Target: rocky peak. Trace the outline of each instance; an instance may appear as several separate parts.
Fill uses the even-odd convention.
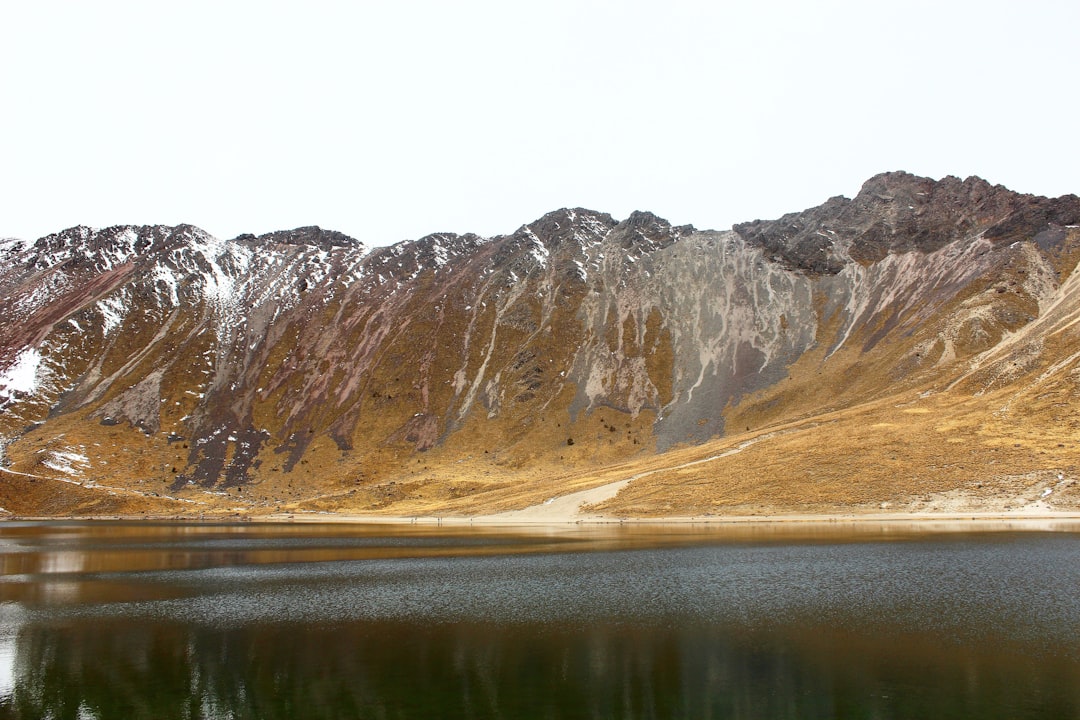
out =
[[[410,254],[414,257],[418,267],[441,267],[454,259],[467,253],[484,243],[484,239],[473,233],[460,234],[444,232],[429,234],[412,243],[408,243],[403,254]]]
[[[792,269],[817,274],[835,274],[844,267],[844,259],[836,247],[841,237],[835,228],[839,216],[852,202],[846,198],[839,196],[830,199],[820,206],[800,213],[789,213],[774,221],[757,220],[734,225],[732,229],[750,245],[761,247],[770,259]]]
[[[455,258],[468,255],[471,251],[488,241],[472,233],[460,234],[446,232],[428,234],[417,240],[403,241],[390,246],[373,248],[364,260],[365,266],[382,276],[396,278],[399,283],[415,277],[427,270],[437,270],[452,262]]]
[[[550,250],[558,249],[568,242],[586,243],[600,239],[618,224],[610,214],[579,208],[565,208],[550,212],[533,222],[519,229],[514,235],[531,235],[536,237]]]
[[[98,229],[82,226],[77,226],[40,238],[33,243],[34,254],[30,257],[28,267],[39,270],[70,263],[75,267],[84,266],[102,270],[107,270],[167,246],[184,244],[194,239],[204,239],[209,237],[205,232],[194,226],[184,224],[176,226],[148,225],[119,225]]]
[[[334,247],[355,247],[363,245],[359,241],[338,231],[322,229],[318,226],[304,226],[290,230],[276,231],[256,236],[249,233],[238,236],[235,241],[259,245],[277,244],[301,246],[314,246],[324,250],[329,250]]]
[[[613,234],[618,237],[622,246],[627,248],[634,247],[639,247],[643,249],[653,249],[669,245],[680,237],[694,233],[693,225],[673,226],[667,220],[647,211],[633,211],[627,219],[623,221],[614,229]]]
[[[1022,195],[974,176],[963,180],[950,175],[938,181],[904,172],[888,172],[868,179],[854,199],[835,197],[820,206],[771,221],[757,220],[736,225],[732,228],[749,243],[764,248],[768,256],[792,268],[816,274],[834,274],[850,259],[865,264],[880,260],[890,253],[933,252],[955,240],[985,232],[987,237],[1009,239],[1032,237],[1052,224],[1067,225],[1080,219],[1080,204],[1074,196],[1051,199]]]
[[[1080,203],[1074,195],[1053,199],[1015,193],[1001,185],[992,185],[980,177],[972,176],[962,180],[954,176],[947,176],[937,181],[900,172],[882,174],[868,180],[843,214],[844,225],[855,231],[850,251],[853,258],[864,263],[880,259],[889,253],[911,251],[932,252],[959,238],[985,232],[987,237],[1012,240],[1032,237],[1046,229],[1051,223],[1068,224],[1080,218]]]
[[[54,250],[78,244],[84,244],[93,236],[96,231],[89,227],[80,225],[65,229],[61,231],[44,236],[33,243],[34,250]]]
[[[1011,242],[1042,234],[1048,231],[1057,231],[1066,226],[1080,225],[1080,197],[1071,194],[1055,198],[1049,198],[1026,195],[1014,195],[1009,214],[987,230],[986,237],[996,242]]]

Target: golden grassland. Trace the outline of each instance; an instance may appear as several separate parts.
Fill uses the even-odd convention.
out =
[[[545,456],[518,464],[482,455],[442,464],[438,452],[422,458],[421,470],[397,472],[393,478],[343,488],[321,483],[315,493],[296,489],[293,497],[281,497],[281,487],[261,488],[257,483],[238,493],[180,492],[177,500],[151,495],[154,491],[118,472],[113,486],[85,487],[48,479],[4,474],[1,505],[9,510],[38,508],[33,514],[195,516],[265,515],[312,512],[398,516],[481,516],[541,504],[552,497],[638,476],[614,497],[584,510],[617,518],[704,517],[902,512],[1019,512],[1080,510],[1080,418],[1069,386],[1042,387],[1033,398],[1011,390],[965,397],[959,393],[916,391],[659,454],[644,453],[621,462],[600,451],[595,460]],[[333,473],[332,463],[318,462],[330,453],[312,452],[313,473]]]

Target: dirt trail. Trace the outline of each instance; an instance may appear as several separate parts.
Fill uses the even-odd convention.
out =
[[[796,431],[796,428],[764,434],[745,441],[734,447],[718,454],[684,463],[652,469],[621,480],[615,481],[592,488],[549,499],[540,504],[513,511],[477,517],[477,520],[500,522],[572,522],[578,520],[595,520],[607,517],[600,514],[582,512],[582,505],[594,505],[615,497],[621,490],[632,482],[657,473],[674,471],[732,456],[757,443],[780,435]]]

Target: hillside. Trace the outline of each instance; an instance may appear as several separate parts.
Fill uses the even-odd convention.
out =
[[[1025,196],[975,178],[934,180],[891,172],[870,179],[854,199],[832,198],[815,208],[722,231],[696,230],[640,211],[623,220],[581,208],[554,211],[508,235],[490,238],[442,233],[380,249],[316,226],[222,241],[192,226],[77,227],[33,241],[8,240],[0,250],[0,507],[17,515],[145,513],[175,515],[317,511],[396,515],[488,513],[525,507],[568,492],[642,474],[598,511],[645,516],[895,509],[1080,508],[1078,415],[1080,199]]]

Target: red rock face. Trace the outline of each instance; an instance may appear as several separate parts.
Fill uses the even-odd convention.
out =
[[[856,373],[825,405],[847,404],[993,347],[1006,335],[1035,321],[1073,268],[1080,200],[1025,197],[975,179],[933,181],[896,172],[871,179],[855,199],[833,198],[818,208],[721,232],[674,226],[646,212],[621,221],[585,209],[555,211],[505,237],[440,234],[374,251],[339,233],[312,228],[220,241],[193,227],[76,228],[32,242],[0,245],[0,435],[11,467],[87,482],[104,482],[118,473],[173,494],[193,490],[227,492],[256,483],[283,492],[294,479],[309,488],[400,476],[412,467],[496,454],[511,467],[599,464],[720,436],[731,421],[773,422],[814,409],[789,391],[793,369],[821,362],[831,378]],[[27,351],[38,353],[30,381],[14,379]],[[51,456],[85,459],[50,471]]]

